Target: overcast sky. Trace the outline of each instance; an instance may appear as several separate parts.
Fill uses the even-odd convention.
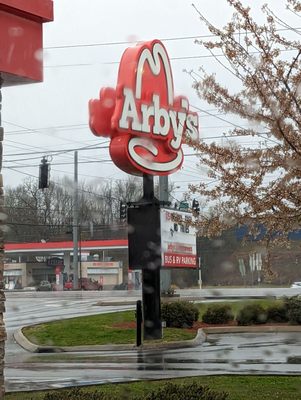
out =
[[[200,136],[205,140],[220,141],[222,134],[231,128],[232,116],[222,115],[226,121],[219,120],[216,110],[200,101],[192,88],[191,78],[183,70],[197,70],[202,65],[210,72],[215,72],[230,85],[235,85],[231,76],[203,49],[194,43],[194,38],[208,34],[207,29],[200,21],[197,13],[191,4],[191,0],[130,0],[126,1],[116,0],[105,1],[93,0],[54,0],[54,22],[44,25],[44,83],[7,88],[3,88],[3,116],[5,131],[3,175],[5,185],[14,186],[19,183],[27,176],[38,176],[38,166],[42,155],[53,153],[51,175],[53,180],[67,175],[72,178],[73,170],[73,152],[69,151],[59,155],[52,152],[68,151],[89,146],[89,150],[79,151],[79,177],[89,183],[96,183],[114,179],[126,179],[126,175],[110,162],[108,148],[92,149],[103,144],[105,148],[109,141],[93,136],[88,127],[88,100],[98,96],[99,89],[104,86],[115,86],[118,72],[118,63],[124,50],[138,40],[161,39],[166,47],[170,58],[174,79],[175,93],[187,96],[191,105],[198,107],[206,112],[200,112]],[[182,170],[170,176],[179,187],[175,193],[175,197],[180,199],[188,183],[208,179],[203,171],[197,169],[195,157],[186,157]],[[211,21],[221,26],[225,25],[232,13],[225,0],[195,1],[196,7]],[[272,0],[268,2],[274,10],[285,17],[282,0]],[[245,0],[244,3],[252,6],[254,12],[260,19],[259,6],[264,2],[257,0]],[[286,17],[291,18],[291,22],[295,27],[299,23],[289,12]],[[244,138],[244,144],[248,145],[248,138]],[[191,153],[191,149],[185,149],[185,153]]]

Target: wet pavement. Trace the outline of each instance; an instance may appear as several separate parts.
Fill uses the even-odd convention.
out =
[[[16,360],[6,367],[6,385],[7,391],[14,391],[65,387],[69,386],[97,384],[112,382],[120,382],[144,379],[158,379],[189,376],[229,374],[280,374],[301,375],[301,364],[287,362],[290,357],[301,353],[300,347],[301,341],[300,334],[292,333],[262,334],[254,333],[252,334],[213,335],[208,336],[209,341],[198,347],[178,350],[153,351],[95,352],[44,354],[31,354],[20,362]]]
[[[92,351],[76,353],[35,354],[27,352],[12,341],[12,332],[20,326],[44,320],[57,319],[63,315],[68,316],[82,315],[98,312],[105,312],[130,307],[124,306],[98,307],[96,312],[92,306],[96,299],[70,297],[66,299],[44,298],[42,296],[38,299],[8,299],[6,321],[8,332],[5,373],[6,391],[15,391],[45,389],[112,382],[120,382],[144,379],[158,379],[188,376],[230,374],[280,374],[301,375],[301,361],[291,361],[291,357],[301,356],[301,333],[292,332],[237,334],[209,334],[207,342],[200,346],[186,349],[150,351],[146,350],[116,351]]]

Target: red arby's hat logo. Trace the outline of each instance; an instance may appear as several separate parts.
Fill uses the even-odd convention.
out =
[[[157,175],[168,175],[178,170],[183,162],[182,146],[184,131],[194,139],[198,139],[198,117],[196,113],[189,111],[189,104],[187,98],[182,96],[174,97],[173,79],[168,56],[165,48],[160,41],[156,40],[129,48],[124,52],[119,66],[118,81],[116,89],[103,87],[100,91],[100,99],[89,101],[90,127],[94,134],[98,136],[107,136],[111,137],[110,148],[110,154],[113,161],[118,167],[129,174],[138,175],[146,174]]]

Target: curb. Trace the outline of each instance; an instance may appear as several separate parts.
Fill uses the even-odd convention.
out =
[[[109,301],[101,300],[92,305],[95,306],[123,306],[132,305],[136,305],[136,301],[132,300],[127,300],[121,301],[115,300]]]
[[[206,334],[212,334],[245,333],[269,333],[290,332],[297,332],[301,333],[301,325],[266,325],[268,326],[262,325],[257,326],[251,325],[247,326],[238,326],[208,327],[204,327],[203,330]]]
[[[191,340],[179,341],[175,342],[159,343],[155,343],[145,344],[138,347],[136,345],[128,344],[103,345],[79,346],[48,346],[38,345],[31,342],[26,338],[22,332],[22,328],[20,328],[12,334],[15,340],[21,347],[30,352],[35,353],[49,353],[72,352],[102,351],[127,351],[134,350],[138,351],[142,350],[175,349],[195,347],[201,344],[206,341],[206,335],[202,329],[199,329],[195,338]]]
[[[49,353],[72,352],[104,351],[129,351],[133,350],[138,351],[142,350],[175,349],[187,348],[199,346],[207,340],[207,335],[214,334],[259,333],[297,332],[301,333],[301,326],[295,325],[289,326],[285,325],[281,326],[273,325],[275,326],[246,326],[214,327],[208,327],[199,329],[194,339],[182,341],[162,343],[151,343],[142,345],[138,347],[136,345],[128,344],[101,345],[65,346],[50,346],[38,345],[31,342],[23,335],[21,328],[14,332],[13,336],[15,340],[21,347],[30,352],[35,353]]]
[[[13,333],[14,341],[15,339],[16,343],[20,345],[21,347],[30,352],[38,352],[37,350],[37,346],[31,342],[24,336],[22,332],[22,328],[19,328],[18,330]]]
[[[137,300],[101,300],[97,302],[92,306],[118,306],[129,305],[133,305],[135,306],[137,302]],[[204,300],[204,298],[192,296],[188,297],[172,296],[161,296],[161,299],[162,303],[171,302],[182,300],[191,301],[199,301]]]
[[[211,294],[213,295],[191,296],[180,296],[182,297],[171,296],[161,297],[162,303],[169,302],[179,301],[180,300],[196,302],[200,302],[208,300],[216,300],[222,298],[218,295]],[[113,306],[132,305],[136,305],[136,300],[111,300],[113,301],[107,300],[101,300],[96,302],[93,306]],[[224,296],[225,299],[230,300],[254,299],[255,300],[262,299],[266,299],[266,295],[246,296],[230,295],[232,296]],[[270,296],[268,298],[277,299],[277,296]]]

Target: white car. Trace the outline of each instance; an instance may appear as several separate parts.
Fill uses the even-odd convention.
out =
[[[291,286],[289,287],[294,288],[300,288],[301,290],[301,282],[293,282]]]

